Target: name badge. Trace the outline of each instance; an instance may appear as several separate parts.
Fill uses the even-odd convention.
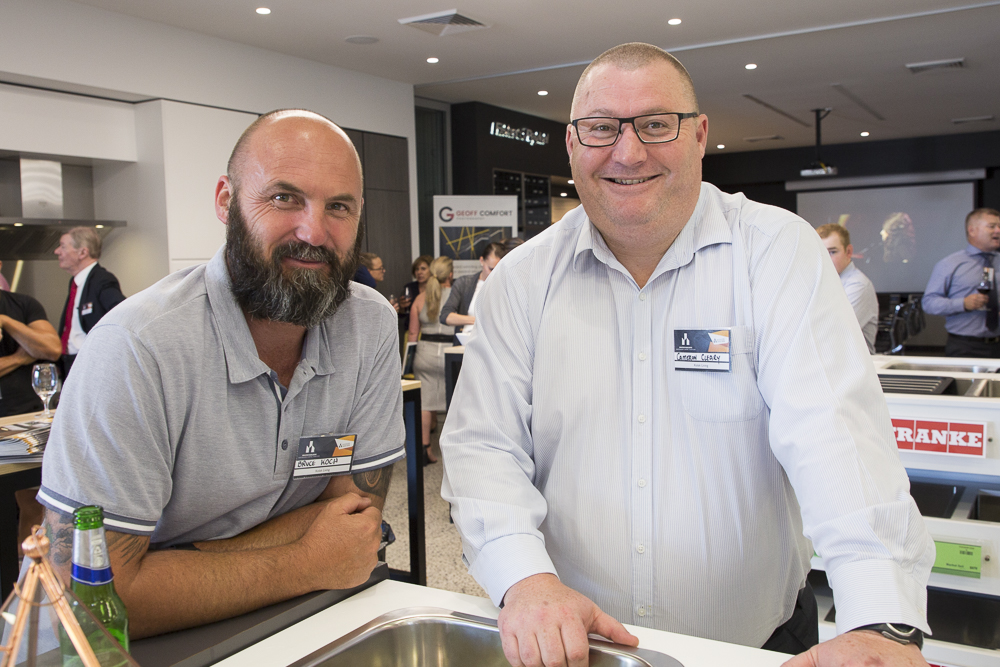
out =
[[[730,329],[707,330],[685,330],[674,330],[674,369],[679,370],[725,372],[731,372],[730,351]]]
[[[293,479],[341,474],[350,472],[353,459],[356,434],[344,435],[328,435],[304,436],[300,438],[293,473]]]
[[[92,301],[84,304],[81,310],[81,315],[88,315],[92,313],[93,309]]]

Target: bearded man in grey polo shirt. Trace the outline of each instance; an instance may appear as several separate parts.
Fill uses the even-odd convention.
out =
[[[44,504],[53,560],[67,579],[72,547],[71,511],[84,504],[103,505],[115,585],[130,613],[131,637],[147,636],[222,619],[315,590],[348,588],[366,581],[377,561],[381,515],[393,462],[404,455],[396,313],[376,291],[350,282],[359,253],[362,177],[358,155],[345,133],[328,119],[307,111],[283,110],[262,116],[242,135],[216,188],[216,214],[227,226],[227,243],[208,264],[176,272],[115,309],[92,330],[62,399],[45,456],[39,501]]]

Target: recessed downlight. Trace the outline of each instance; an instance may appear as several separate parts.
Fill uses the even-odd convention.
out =
[[[23,225],[23,223],[14,223],[13,227],[22,227]]]
[[[104,227],[104,225],[98,224],[94,226],[96,227],[94,228],[99,229],[103,229]]]
[[[753,63],[749,63],[745,65],[745,69],[749,70],[753,70],[757,68],[757,64]]]
[[[430,64],[435,64],[439,62],[439,58],[435,57],[427,57],[426,62]]]
[[[565,192],[561,192],[560,195],[560,197],[566,197],[569,195]]]
[[[673,18],[669,20],[668,19],[668,24],[673,26],[680,25],[683,21],[679,18]]]
[[[717,149],[725,149],[725,145],[723,144],[718,144],[717,147]]]
[[[260,7],[256,9],[256,13],[260,15],[268,15],[272,12],[269,8],[265,7]]]
[[[345,38],[345,41],[352,44],[361,45],[368,45],[376,43],[379,41],[376,37],[365,35],[356,35]]]
[[[866,137],[870,136],[870,133],[868,131],[864,131],[860,133],[861,138],[862,137]]]
[[[540,96],[546,96],[549,94],[547,90],[540,90],[536,93]]]
[[[572,179],[570,179],[567,181],[569,185],[574,185],[575,183],[576,182]]]

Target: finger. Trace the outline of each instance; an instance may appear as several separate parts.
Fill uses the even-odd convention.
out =
[[[334,500],[339,510],[347,514],[351,514],[367,507],[371,503],[370,499],[366,498],[354,493],[348,492]]]
[[[564,647],[566,660],[569,667],[587,667],[589,664],[589,640],[585,629],[582,623],[566,623],[561,628],[562,642]]]
[[[783,663],[781,667],[812,667],[818,663],[814,659],[815,646],[813,648],[806,652],[800,654]]]
[[[536,636],[531,631],[525,631],[517,638],[518,644],[518,655],[522,664],[526,667],[542,667],[541,651],[540,651]]]
[[[598,610],[596,615],[588,631],[593,632],[616,643],[634,647],[638,646],[639,642],[638,638],[628,632],[622,624],[612,617],[602,611]]]
[[[536,631],[536,635],[540,652],[541,662],[545,667],[564,667],[568,664],[561,630],[559,626],[546,624]],[[582,630],[582,623],[579,628]]]
[[[503,652],[505,657],[512,667],[525,667],[520,658],[518,640],[515,634],[501,630],[500,634],[501,638]]]

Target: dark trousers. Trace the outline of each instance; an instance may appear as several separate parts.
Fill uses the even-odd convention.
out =
[[[58,364],[59,365],[63,382],[65,381],[68,375],[77,355],[63,354],[60,358]]]
[[[807,580],[804,588],[800,590],[793,613],[790,619],[776,629],[768,640],[761,648],[768,650],[796,655],[805,651],[819,643],[818,628],[818,613],[815,595],[811,586]]]
[[[993,358],[1000,358],[1000,342],[991,343],[987,343],[980,340],[973,340],[963,336],[959,336],[949,333],[945,348],[945,356],[952,357]]]

